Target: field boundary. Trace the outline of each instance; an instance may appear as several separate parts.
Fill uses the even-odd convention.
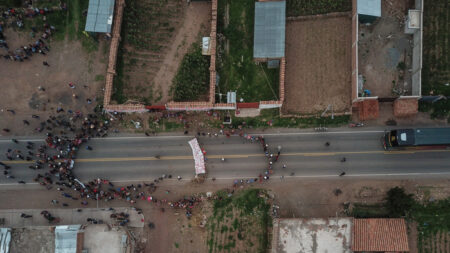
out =
[[[105,79],[105,86],[103,106],[104,111],[109,112],[145,112],[151,109],[178,111],[196,111],[219,110],[237,110],[237,103],[215,103],[215,88],[217,80],[216,63],[217,29],[217,16],[218,0],[211,0],[211,21],[210,44],[211,53],[210,62],[209,98],[207,102],[192,101],[186,102],[176,102],[172,101],[160,106],[149,106],[142,104],[111,104],[111,99],[113,88],[114,77],[116,74],[116,66],[118,50],[121,39],[121,29],[125,4],[125,0],[116,0],[113,28],[109,54],[107,71]],[[279,90],[279,100],[263,101],[258,102],[260,109],[277,108],[281,108],[285,96],[284,91],[285,69],[286,62],[284,56],[280,61]]]

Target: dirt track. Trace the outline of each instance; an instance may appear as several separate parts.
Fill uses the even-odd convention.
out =
[[[285,83],[286,97],[282,112],[287,113],[315,114],[320,113],[326,109],[328,105],[332,105],[335,112],[349,112],[351,105],[351,21],[350,16],[344,13],[337,16],[316,16],[303,18],[300,20],[288,20],[286,27],[286,79]]]

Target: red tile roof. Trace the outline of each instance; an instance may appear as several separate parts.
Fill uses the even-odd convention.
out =
[[[405,219],[354,219],[352,243],[352,250],[356,252],[362,251],[383,252],[408,252],[409,248],[407,234]]]
[[[377,99],[364,99],[363,101],[359,101],[354,103],[353,106],[358,108],[359,120],[363,121],[365,120],[369,120],[378,118],[379,114],[379,104]]]

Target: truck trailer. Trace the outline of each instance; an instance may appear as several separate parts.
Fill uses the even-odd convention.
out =
[[[407,147],[438,147],[446,148],[450,147],[450,128],[416,128],[414,129],[396,129],[385,132],[383,139],[383,145],[385,150]]]

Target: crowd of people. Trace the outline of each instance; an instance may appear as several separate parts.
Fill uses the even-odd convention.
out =
[[[0,48],[4,49],[6,53],[0,55],[6,60],[23,62],[25,60],[29,59],[35,54],[46,55],[50,50],[47,42],[45,42],[56,30],[55,26],[51,25],[47,22],[46,15],[54,11],[52,8],[33,8],[30,4],[27,8],[21,9],[9,8],[2,12],[2,18],[0,21]],[[9,25],[20,29],[24,27],[24,18],[33,18],[38,16],[41,16],[44,22],[42,29],[32,26],[30,34],[35,41],[27,45],[21,46],[11,51],[4,35],[4,29]],[[49,66],[49,64],[44,61],[44,66]],[[40,33],[40,37],[36,38],[36,34]],[[63,4],[59,7],[63,10]]]

